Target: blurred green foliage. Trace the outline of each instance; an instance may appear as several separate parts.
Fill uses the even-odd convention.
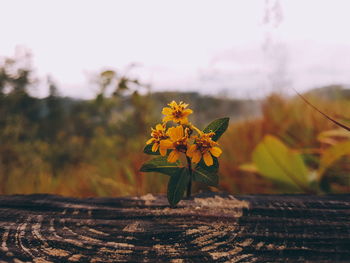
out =
[[[248,115],[254,114],[258,107],[246,109],[244,101],[221,99],[201,96],[195,92],[182,94],[172,92],[150,93],[150,87],[139,82],[138,80],[112,70],[107,70],[93,76],[98,88],[96,98],[89,100],[80,100],[60,96],[58,88],[52,79],[47,79],[48,96],[42,99],[31,96],[31,92],[38,84],[29,62],[25,64],[22,58],[3,58],[0,62],[0,194],[27,193],[44,192],[78,196],[108,196],[141,194],[149,192],[166,192],[166,179],[156,174],[144,176],[138,169],[148,158],[142,150],[150,132],[150,128],[160,119],[159,112],[164,105],[173,99],[184,100],[188,99],[198,108],[198,123],[205,123],[210,118],[219,116],[221,109],[230,109],[232,117],[244,112]],[[205,104],[217,107],[217,112],[206,108],[200,112]]]
[[[307,104],[297,96],[288,100],[278,95],[270,95],[265,101],[262,107],[263,116],[252,121],[237,123],[231,127],[230,134],[226,139],[235,138],[241,145],[233,141],[227,152],[227,161],[231,160],[231,177],[224,177],[225,185],[236,184],[236,192],[291,193],[350,193],[350,143],[349,139],[350,135],[348,131],[341,129]],[[341,117],[344,124],[350,115],[350,102],[347,89],[343,95],[335,99],[331,97],[321,98],[314,93],[306,94],[321,110],[331,116]],[[336,86],[335,92],[339,91]]]
[[[333,131],[336,127],[298,98],[286,99],[278,95],[272,95],[263,101],[243,100],[204,96],[194,93],[159,92],[151,94],[150,87],[127,75],[109,69],[94,76],[99,89],[94,99],[84,100],[61,97],[57,86],[49,77],[47,81],[48,97],[40,99],[32,96],[31,91],[38,85],[32,68],[19,59],[5,58],[0,61],[0,194],[31,193],[49,193],[83,197],[88,196],[114,196],[166,192],[168,178],[156,173],[147,175],[139,172],[141,165],[150,158],[142,151],[150,133],[150,127],[155,125],[162,107],[172,100],[189,102],[196,113],[196,119],[191,119],[202,128],[208,122],[221,116],[229,116],[233,122],[226,133],[221,139],[220,146],[223,150],[219,170],[220,182],[219,189],[235,193],[265,193],[321,191],[326,192],[350,192],[349,134]],[[345,121],[350,120],[350,102],[348,93],[340,93],[334,97],[309,95],[314,104],[329,114]],[[286,169],[301,177],[302,190],[299,186],[286,186],[283,179]],[[264,153],[267,149],[282,159],[282,173],[280,166],[273,170],[274,162],[268,167],[264,167],[272,160],[266,160]],[[194,187],[194,191],[216,189],[197,183]],[[312,182],[318,182],[317,188]]]
[[[146,128],[152,120],[152,115],[150,111],[149,92],[141,96],[139,92],[147,87],[125,76],[120,76],[112,71],[105,71],[97,76],[100,89],[95,99],[86,101],[60,97],[59,92],[54,82],[48,78],[49,96],[43,99],[35,98],[30,95],[30,90],[35,82],[31,68],[25,67],[21,62],[14,59],[4,59],[0,67],[0,194],[19,193],[47,192],[82,196],[95,195],[110,195],[135,194],[139,191],[144,192],[147,187],[142,180],[134,180],[139,176],[138,169],[144,158],[140,150],[147,135]],[[113,95],[106,97],[106,88],[114,88]]]

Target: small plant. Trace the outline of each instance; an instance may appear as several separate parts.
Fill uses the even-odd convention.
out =
[[[140,171],[145,172],[159,172],[164,174],[170,176],[168,187],[167,195],[170,205],[175,206],[184,196],[186,190],[186,197],[191,197],[192,180],[205,183],[211,186],[217,186],[218,182],[218,175],[219,163],[217,158],[221,155],[222,151],[218,146],[217,141],[226,130],[229,123],[229,118],[224,118],[218,119],[212,122],[202,131],[188,121],[188,116],[194,112],[190,109],[186,107],[190,106],[182,102],[178,103],[172,100],[168,107],[164,107],[161,113],[165,115],[161,124],[157,124],[151,131],[151,138],[146,143],[144,151],[147,154],[160,156],[147,162],[141,167]]]

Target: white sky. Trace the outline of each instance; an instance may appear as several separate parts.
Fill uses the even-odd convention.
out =
[[[62,94],[77,97],[91,97],[95,93],[89,82],[89,74],[111,67],[123,71],[131,62],[140,64],[132,72],[142,80],[151,83],[154,90],[200,90],[205,93],[217,93],[225,90],[234,95],[238,96],[262,94],[276,86],[294,87],[300,90],[333,83],[350,84],[350,35],[347,30],[350,23],[350,1],[330,0],[279,0],[282,18],[279,24],[271,11],[270,23],[263,23],[266,1],[240,0],[214,1],[198,0],[173,1],[161,0],[123,0],[0,0],[0,56],[12,56],[18,46],[27,47],[33,53],[33,64],[39,77],[44,78],[48,73],[57,81]],[[46,88],[42,88],[35,92],[43,97],[46,93]],[[271,43],[263,48],[269,33]],[[272,7],[277,0],[270,0],[268,6]],[[273,27],[276,20],[279,26]]]

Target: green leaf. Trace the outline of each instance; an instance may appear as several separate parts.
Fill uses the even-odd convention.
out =
[[[346,141],[344,142],[340,142],[326,149],[323,153],[320,160],[320,165],[318,173],[319,174],[319,178],[321,178],[326,170],[335,162],[341,158],[346,155],[350,155],[350,141]]]
[[[178,166],[179,162],[173,163],[171,163],[167,162],[167,157],[166,156],[162,157],[158,157],[151,160],[142,165],[142,167],[140,169],[141,172],[159,172],[168,175],[172,175],[179,172],[178,171],[182,169],[179,167]]]
[[[219,163],[217,158],[213,156],[213,165],[207,167],[203,160],[203,159],[199,162],[193,171],[193,180],[199,182],[201,182],[207,184],[211,186],[217,186],[218,184],[218,177],[217,173],[219,168]]]
[[[218,177],[217,173],[212,173],[200,167],[197,169],[193,170],[193,175],[192,173],[193,179],[194,181],[201,182],[211,186],[215,186],[215,188],[218,184]]]
[[[214,132],[215,134],[212,138],[213,141],[217,141],[226,130],[228,127],[229,123],[229,119],[227,116],[226,118],[222,118],[215,120],[208,125],[203,131],[204,133]]]
[[[308,171],[300,154],[290,149],[277,138],[273,136],[268,135],[259,143],[253,152],[253,160],[260,174],[270,179],[276,183],[289,186],[289,190],[293,192],[298,190],[298,192],[308,190]]]
[[[187,168],[180,168],[177,172],[170,177],[168,185],[168,189],[167,194],[168,200],[171,206],[175,206],[183,197],[188,184],[190,178],[189,171]]]
[[[159,150],[158,150],[155,152],[152,151],[152,145],[154,144],[149,144],[145,146],[143,152],[150,155],[160,155]]]

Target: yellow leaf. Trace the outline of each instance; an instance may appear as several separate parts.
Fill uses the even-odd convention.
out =
[[[253,163],[247,163],[243,164],[239,166],[239,170],[246,172],[254,173],[258,173],[258,169],[256,165]]]
[[[290,149],[276,137],[268,135],[258,144],[253,153],[253,160],[259,172],[266,177],[281,185],[288,186],[288,189],[293,192],[298,191],[307,191],[309,182],[308,177],[308,171],[299,153]]]
[[[332,146],[325,150],[321,157],[320,162],[320,166],[318,172],[319,179],[321,179],[324,173],[328,167],[329,167],[336,161],[342,157],[346,155],[350,155],[350,141],[343,141],[345,142],[340,142]]]

